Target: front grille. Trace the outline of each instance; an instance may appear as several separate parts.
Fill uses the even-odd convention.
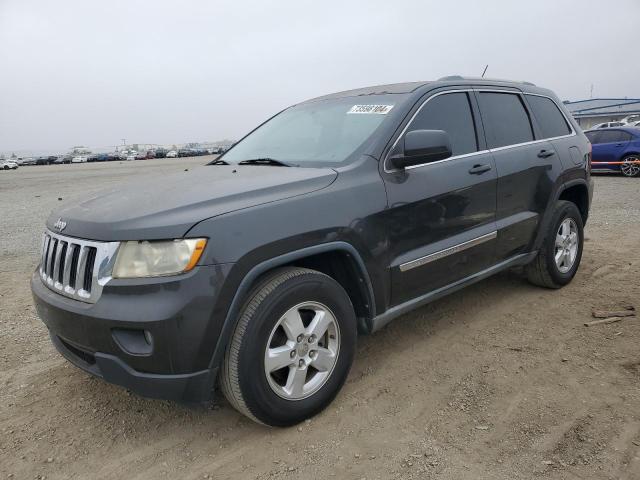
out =
[[[60,294],[83,301],[93,303],[99,298],[103,286],[110,278],[111,268],[119,242],[96,242],[64,236],[47,231],[44,235],[42,250],[42,256],[39,271],[45,285]]]

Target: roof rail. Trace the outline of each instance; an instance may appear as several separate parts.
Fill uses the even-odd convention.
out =
[[[535,86],[535,84],[531,82],[527,81],[516,81],[510,80],[498,79],[479,77],[469,77],[457,75],[452,75],[448,76],[445,76],[438,79],[437,81],[447,81],[460,80],[483,81],[493,81],[524,84],[531,86]]]
[[[451,75],[449,76],[445,76],[437,79],[437,81],[441,81],[460,80],[465,80],[465,78],[459,75]]]

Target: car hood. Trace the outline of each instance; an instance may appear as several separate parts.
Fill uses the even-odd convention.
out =
[[[327,187],[335,180],[337,173],[330,168],[301,168],[293,167],[212,165],[193,168],[175,174],[152,177],[96,193],[84,198],[64,204],[52,212],[47,221],[47,229],[69,236],[94,240],[109,241],[181,238],[195,224],[203,220],[237,210],[309,193]],[[60,218],[66,225],[61,232],[53,226]]]

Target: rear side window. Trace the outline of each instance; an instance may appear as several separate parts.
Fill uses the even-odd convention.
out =
[[[530,119],[519,95],[507,93],[480,92],[479,99],[483,122],[487,136],[487,141],[489,148],[495,148],[533,141],[534,137]]]
[[[605,143],[626,142],[631,140],[631,135],[627,132],[616,130],[608,130],[599,132],[598,143]]]
[[[527,95],[527,99],[533,113],[539,125],[544,139],[558,137],[571,134],[571,130],[565,118],[560,111],[555,103],[550,98],[534,95]]]
[[[599,140],[599,133],[601,132],[593,131],[588,131],[590,132],[585,132],[585,134],[588,139],[592,144],[596,144],[600,143]]]
[[[426,102],[411,123],[407,131],[422,130],[442,130],[448,133],[451,141],[453,156],[474,152],[478,150],[477,137],[471,107],[467,93],[449,93],[434,97]]]

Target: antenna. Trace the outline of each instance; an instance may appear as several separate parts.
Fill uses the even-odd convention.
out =
[[[488,64],[487,64],[484,69],[482,74],[481,78],[484,78],[486,72],[488,68]]]
[[[591,84],[590,94],[590,98],[593,99],[593,94],[594,86],[595,85]]]

